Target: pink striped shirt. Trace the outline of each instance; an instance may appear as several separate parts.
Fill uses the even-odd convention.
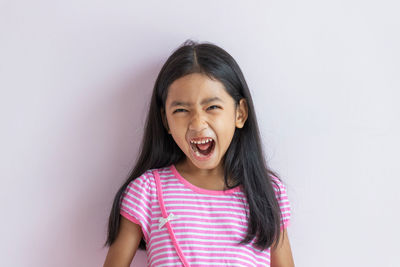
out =
[[[226,191],[205,190],[190,183],[179,174],[174,165],[163,168],[148,170],[129,184],[123,195],[120,214],[133,222],[140,225],[147,245],[147,266],[192,266],[270,266],[270,249],[260,250],[254,247],[253,241],[245,245],[236,244],[245,237],[247,228],[246,209],[248,214],[248,205],[244,194],[239,186]],[[283,216],[283,222],[281,222],[281,230],[289,225],[291,210],[285,186],[276,177],[272,177],[279,186],[281,191],[279,196],[278,187],[272,182]]]

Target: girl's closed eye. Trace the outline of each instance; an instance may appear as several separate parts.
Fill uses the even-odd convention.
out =
[[[207,108],[209,110],[221,109],[221,107],[216,105],[213,105]],[[174,113],[185,112],[188,110],[182,109],[177,109],[172,112]]]
[[[216,109],[218,109],[222,108],[216,105],[213,105],[207,108],[212,110]],[[213,108],[214,107],[216,108]]]
[[[173,113],[179,113],[177,112],[187,111],[184,109],[175,109],[177,110],[173,111]]]

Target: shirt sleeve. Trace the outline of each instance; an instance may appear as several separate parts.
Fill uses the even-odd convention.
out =
[[[145,173],[137,178],[130,182],[122,195],[122,198],[120,206],[120,214],[129,220],[141,226],[145,241],[147,242],[149,235],[150,231],[151,219],[151,203],[152,191],[151,182],[149,178]]]
[[[290,225],[291,211],[291,206],[288,197],[286,187],[278,178],[272,175],[271,176],[273,181],[272,184],[275,191],[275,195],[278,201],[280,208],[282,216],[280,225],[282,230],[286,228]]]

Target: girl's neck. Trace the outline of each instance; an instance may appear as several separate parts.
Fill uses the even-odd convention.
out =
[[[216,168],[210,169],[201,169],[197,167],[190,162],[186,159],[182,161],[175,164],[175,167],[181,176],[186,180],[192,184],[199,187],[210,190],[222,190],[225,188],[224,179],[224,172],[223,165],[219,164]]]

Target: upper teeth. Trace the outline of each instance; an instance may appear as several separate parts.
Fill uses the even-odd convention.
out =
[[[212,141],[211,137],[210,139],[203,140],[201,141],[196,141],[192,140],[189,142],[196,144],[204,144]]]

